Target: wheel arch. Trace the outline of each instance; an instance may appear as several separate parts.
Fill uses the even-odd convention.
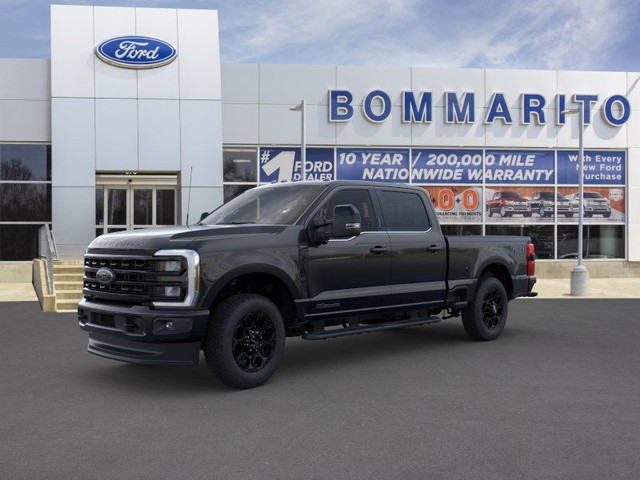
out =
[[[508,296],[511,300],[513,293],[513,287],[512,278],[507,267],[503,264],[498,262],[491,262],[484,266],[479,270],[478,279],[476,287],[476,291],[483,278],[490,277],[496,277],[504,286]]]
[[[209,292],[205,301],[207,306],[213,311],[220,302],[236,293],[250,293],[262,295],[274,303],[281,313],[285,326],[293,325],[296,321],[294,300],[300,297],[298,289],[292,280],[283,272],[278,269],[268,265],[253,265],[239,268],[229,272],[216,281],[216,287]]]

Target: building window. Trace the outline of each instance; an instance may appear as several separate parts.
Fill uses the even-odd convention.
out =
[[[28,261],[38,256],[38,231],[41,226],[51,223],[51,145],[31,144],[0,144],[0,261]]]
[[[245,191],[257,186],[258,182],[257,153],[257,148],[237,147],[229,147],[225,146],[223,150],[223,194],[225,203],[239,195]]]

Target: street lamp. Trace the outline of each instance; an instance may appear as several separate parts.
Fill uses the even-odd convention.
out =
[[[303,99],[300,104],[293,106],[288,109],[291,111],[301,111],[301,160],[302,164],[301,169],[301,174],[302,180],[306,180],[306,101]]]
[[[579,205],[578,220],[578,263],[571,272],[570,285],[570,294],[573,296],[585,296],[588,292],[588,284],[589,276],[587,268],[583,263],[583,229],[584,207],[583,201],[584,199],[584,169],[584,146],[583,142],[584,120],[584,104],[580,103],[578,109],[564,110],[561,114],[578,114],[579,118],[579,145],[578,166],[579,186],[578,201]]]

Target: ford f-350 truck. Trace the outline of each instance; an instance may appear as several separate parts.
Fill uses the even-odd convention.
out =
[[[98,237],[89,245],[84,260],[84,296],[78,307],[79,326],[89,334],[88,352],[112,359],[143,364],[185,365],[197,363],[202,349],[207,363],[219,380],[238,389],[261,385],[274,373],[284,352],[285,337],[296,336],[311,340],[428,324],[461,315],[465,331],[476,340],[493,340],[500,335],[507,319],[509,301],[519,296],[533,296],[535,255],[530,237],[498,236],[444,236],[427,193],[418,187],[362,182],[333,181],[272,184],[251,189],[207,215],[196,225],[114,233]]]

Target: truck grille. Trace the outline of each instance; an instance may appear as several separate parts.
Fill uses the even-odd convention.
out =
[[[187,275],[186,260],[182,257],[137,257],[87,254],[84,259],[83,291],[85,298],[107,300],[123,303],[144,303],[156,301],[172,301],[179,302],[183,301],[187,292]],[[167,272],[167,265],[171,265],[171,270]]]

